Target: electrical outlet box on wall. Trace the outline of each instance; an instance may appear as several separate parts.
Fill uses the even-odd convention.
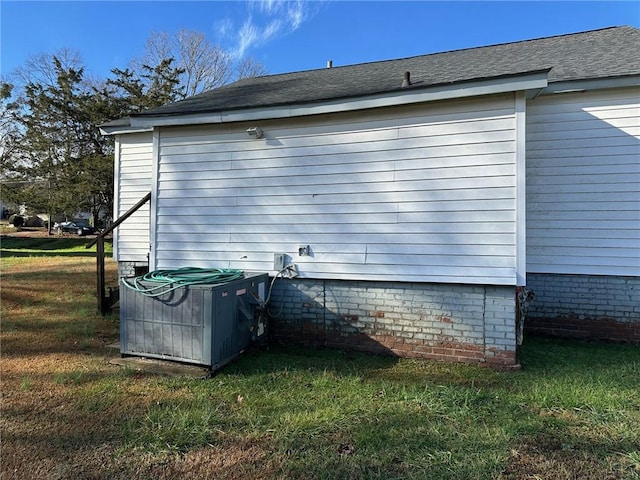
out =
[[[274,261],[273,270],[278,272],[283,270],[285,267],[286,258],[286,254],[280,253],[274,253]]]

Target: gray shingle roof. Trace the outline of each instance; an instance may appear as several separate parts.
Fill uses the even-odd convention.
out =
[[[640,74],[640,29],[622,26],[571,34],[490,46],[451,51],[407,58],[244,79],[186,99],[144,112],[134,116],[167,116],[216,112],[250,108],[309,103],[397,91],[401,89],[404,71],[411,72],[411,88],[418,89],[432,86],[519,74],[520,73],[550,69],[548,76],[549,83],[564,81],[610,78]]]

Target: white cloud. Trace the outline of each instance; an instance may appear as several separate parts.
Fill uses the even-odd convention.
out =
[[[226,18],[215,22],[214,26],[214,30],[216,31],[218,35],[224,38],[229,36],[233,31],[233,23],[230,18]]]
[[[236,22],[229,18],[217,23],[216,28],[218,33],[230,46],[229,50],[234,57],[239,58],[243,57],[248,50],[262,45],[276,38],[280,37],[296,30],[308,19],[313,15],[315,7],[312,3],[301,0],[253,0],[246,4],[248,10],[245,14],[246,18],[242,21]]]
[[[297,29],[302,23],[305,19],[305,11],[303,7],[302,1],[297,1],[290,4],[288,10],[288,18],[290,23],[293,30]]]

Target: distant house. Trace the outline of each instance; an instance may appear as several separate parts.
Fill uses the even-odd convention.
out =
[[[536,293],[526,323],[534,331],[640,341],[640,30],[625,26],[539,39],[363,64],[247,79],[101,127],[116,139],[116,219],[150,190],[152,203],[117,228],[114,253],[123,277],[140,265],[155,269],[187,266],[226,267],[277,274],[281,257],[297,266],[298,277],[275,281],[272,296],[273,332],[279,338],[313,344],[422,357],[510,366],[516,364],[516,288],[526,286]]]

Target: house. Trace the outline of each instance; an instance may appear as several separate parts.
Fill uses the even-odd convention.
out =
[[[640,29],[626,26],[379,62],[245,79],[187,99],[101,126],[104,133],[116,136],[116,219],[150,191],[152,201],[118,228],[114,253],[123,277],[141,268],[220,267],[269,272],[272,277],[292,263],[273,284],[270,309],[275,337],[309,344],[502,366],[517,366],[516,289],[526,286],[536,294],[525,323],[532,331],[640,341]]]

